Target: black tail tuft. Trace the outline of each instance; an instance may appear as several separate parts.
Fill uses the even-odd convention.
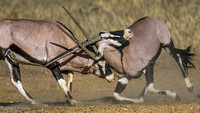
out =
[[[182,49],[177,49],[176,47],[176,52],[179,54],[182,61],[182,63],[184,67],[186,70],[186,72],[188,68],[194,68],[196,67],[192,64],[191,59],[194,55],[195,57],[195,54],[191,53],[190,52],[191,46],[188,46],[190,47],[186,47],[188,48],[184,50]]]

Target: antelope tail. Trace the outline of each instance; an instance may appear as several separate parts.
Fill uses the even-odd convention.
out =
[[[178,53],[179,54],[182,61],[183,65],[186,70],[189,68],[195,68],[194,64],[191,62],[191,58],[196,55],[192,53],[190,53],[191,46],[190,46],[188,47],[184,50],[185,49],[179,49],[175,48],[176,53]]]

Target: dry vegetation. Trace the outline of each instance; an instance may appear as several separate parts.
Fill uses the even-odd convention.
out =
[[[38,19],[57,20],[63,22],[67,26],[74,32],[76,36],[81,37],[79,31],[75,25],[60,6],[61,4],[68,8],[78,20],[82,26],[86,29],[90,36],[94,35],[101,31],[108,30],[114,30],[126,28],[139,18],[146,16],[151,16],[160,20],[166,24],[170,30],[171,34],[176,46],[180,48],[184,48],[189,45],[193,45],[193,50],[198,51],[200,47],[200,31],[199,33],[200,25],[200,1],[198,0],[144,0],[0,0],[0,19],[9,18],[19,18]]]
[[[192,51],[197,54],[195,65],[197,66],[197,70],[200,66],[200,16],[200,0],[0,0],[0,20],[5,18],[22,19],[34,19],[53,20],[57,20],[65,24],[68,28],[72,30],[76,37],[81,38],[83,36],[77,27],[66,13],[65,13],[60,4],[68,8],[79,22],[91,36],[95,35],[101,31],[107,31],[123,29],[129,26],[135,21],[140,18],[146,16],[151,16],[161,21],[166,24],[170,31],[171,35],[176,47],[181,48],[185,48],[190,45],[192,45]],[[45,68],[39,69],[31,66],[31,70],[27,71],[30,67],[23,67],[25,71],[23,73],[24,75],[29,74],[35,75],[43,73],[49,73]],[[8,70],[6,66],[2,63],[0,63],[1,70],[0,71],[1,75],[8,75]],[[147,109],[141,109],[144,111],[137,110],[135,111],[145,112],[153,112],[153,109],[143,106]],[[194,105],[197,106],[195,111],[191,110],[187,110],[190,112],[199,112],[199,103],[195,103]],[[134,110],[130,105],[126,106],[128,110],[134,111]],[[171,107],[160,110],[165,112],[165,109],[177,109],[172,106]],[[167,63],[165,62],[161,60],[161,63]],[[68,109],[74,109],[73,108],[66,108]],[[187,106],[187,104],[183,106]],[[117,111],[120,112],[120,110]]]

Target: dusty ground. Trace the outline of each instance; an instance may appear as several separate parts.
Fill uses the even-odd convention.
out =
[[[200,112],[200,99],[196,95],[200,94],[200,79],[199,74],[200,70],[198,64],[200,64],[198,59],[195,60],[195,63],[198,69],[191,69],[189,72],[189,76],[191,80],[194,85],[194,92],[190,93],[186,88],[182,77],[179,69],[175,62],[165,53],[158,62],[155,67],[155,87],[159,89],[168,89],[177,92],[181,98],[181,100],[177,101],[165,96],[156,94],[148,94],[145,98],[145,103],[141,104],[137,104],[122,102],[116,102],[112,97],[112,93],[115,88],[116,82],[110,83],[102,79],[96,77],[92,75],[81,75],[76,73],[73,84],[73,92],[72,94],[77,101],[82,102],[76,106],[70,106],[64,101],[66,100],[63,92],[49,71],[45,69],[45,72],[31,73],[38,70],[38,67],[29,67],[21,66],[22,70],[22,81],[26,90],[31,94],[34,98],[42,103],[41,105],[32,105],[28,103],[12,84],[9,76],[3,75],[0,78],[0,112],[65,112],[159,112],[196,112],[194,113]],[[128,85],[126,89],[121,95],[132,98],[137,97],[140,93],[144,86],[144,76],[136,80],[133,79]],[[5,66],[2,62],[1,64]],[[65,76],[66,80],[68,78]]]
[[[184,82],[177,64],[171,59],[169,55],[163,55],[155,67],[155,87],[159,89],[169,89],[175,91],[180,95],[181,99],[179,102],[165,96],[148,94],[147,94],[144,104],[137,104],[117,102],[112,98],[112,94],[115,88],[116,82],[108,83],[104,80],[98,78],[91,75],[84,75],[76,74],[75,77],[73,87],[73,97],[82,104],[75,106],[68,106],[65,102],[65,97],[63,92],[49,71],[43,68],[22,66],[22,79],[25,89],[37,100],[45,104],[34,106],[28,103],[24,98],[11,83],[8,70],[4,63],[0,62],[0,112],[80,112],[159,112],[157,113],[164,112],[193,112],[195,113],[200,112],[200,99],[195,96],[200,93],[200,54],[195,58],[194,62],[197,68],[196,70],[193,69],[189,71],[189,76],[194,86],[194,93],[189,93],[185,86]],[[110,30],[117,30],[125,28],[141,17],[148,15],[158,19],[165,23],[169,29],[176,47],[183,48],[189,45],[192,45],[192,50],[199,53],[200,47],[199,33],[200,25],[200,21],[199,17],[200,13],[200,4],[199,0],[148,0],[68,0],[0,0],[0,20],[6,18],[20,19],[23,18],[34,19],[57,20],[63,23],[71,29],[78,38],[83,37],[80,32],[80,31],[60,6],[59,1],[70,10],[79,22],[86,30],[91,37],[101,31]],[[126,89],[122,94],[124,96],[133,98],[139,95],[145,84],[143,75],[141,78],[131,81]]]

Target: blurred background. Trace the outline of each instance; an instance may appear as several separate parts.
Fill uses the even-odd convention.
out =
[[[76,37],[83,40],[83,36],[80,31],[70,18],[65,12],[62,8],[61,5],[65,6],[73,15],[79,22],[87,32],[91,36],[97,34],[101,31],[108,31],[124,29],[140,18],[147,16],[151,16],[161,21],[166,24],[170,31],[173,40],[176,47],[183,49],[192,44],[192,51],[198,55],[194,58],[194,62],[198,70],[200,66],[200,55],[199,57],[200,49],[200,0],[0,0],[0,20],[5,18],[20,19],[31,19],[48,20],[59,21],[63,23],[74,33]],[[31,74],[37,75],[39,73],[48,73],[50,72],[43,68],[38,69],[37,67],[31,67],[32,72]],[[1,61],[0,65],[1,67],[0,71],[1,75],[8,75],[8,70],[4,63]],[[23,73],[29,74],[31,73],[25,70],[30,68],[30,67],[25,66]],[[161,58],[159,64],[163,64],[169,63]]]

